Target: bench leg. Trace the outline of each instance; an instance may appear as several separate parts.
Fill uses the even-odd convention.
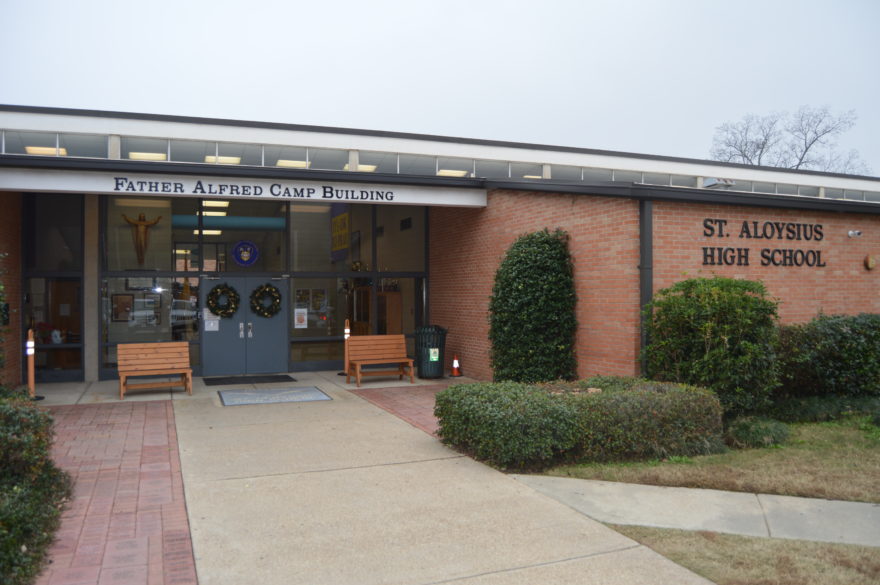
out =
[[[119,379],[119,395],[120,401],[124,399],[125,388],[126,376],[120,374]]]
[[[356,384],[358,388],[360,388],[361,382],[361,365],[356,363],[355,368]]]

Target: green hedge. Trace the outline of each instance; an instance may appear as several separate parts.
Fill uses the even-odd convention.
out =
[[[24,585],[32,582],[39,573],[60,521],[61,509],[71,493],[70,477],[54,465],[50,457],[52,438],[52,420],[49,414],[36,408],[31,402],[4,389],[0,394],[0,581],[6,585]]]
[[[440,424],[439,434],[445,442],[493,465],[503,468],[529,468],[545,466],[571,450],[575,446],[577,426],[575,412],[570,402],[536,387],[512,382],[453,385],[437,394],[434,413]]]
[[[575,315],[575,293],[572,262],[568,249],[568,235],[559,229],[552,233],[546,230],[521,236],[508,250],[498,269],[489,306],[489,337],[492,344],[491,363],[496,381],[507,380],[526,383],[560,379],[573,379],[576,375],[574,343],[577,326]]]
[[[609,461],[711,453],[723,450],[721,415],[721,406],[716,396],[708,390],[672,384],[658,384],[636,379],[594,379],[583,382],[535,386],[513,383],[482,383],[452,386],[437,395],[435,412],[440,424],[438,433],[446,443],[498,467],[538,469],[565,460]]]
[[[708,388],[716,392],[727,415],[760,410],[768,405],[771,394],[779,385],[778,365],[775,358],[777,302],[769,297],[762,282],[715,277],[687,279],[659,292],[645,310],[645,322],[649,341],[644,353],[649,376],[653,379],[680,382]]]
[[[782,394],[788,397],[831,395],[858,397],[880,397],[880,314],[861,314],[853,316],[820,316],[806,324],[780,327],[779,361],[781,366]]]
[[[642,382],[633,384],[628,390],[573,395],[573,401],[578,411],[579,433],[575,455],[578,459],[592,461],[613,461],[699,455],[724,451],[722,436],[722,408],[716,395],[709,390],[676,384]]]

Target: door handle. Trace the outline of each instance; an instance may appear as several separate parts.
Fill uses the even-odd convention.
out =
[[[243,339],[244,337],[244,323],[242,322],[243,323],[239,323],[239,337]]]
[[[248,325],[248,338],[253,338],[253,323],[248,322],[250,323],[246,324]]]

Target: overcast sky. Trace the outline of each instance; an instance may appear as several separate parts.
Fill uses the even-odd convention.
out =
[[[716,126],[749,113],[795,110],[801,105],[828,106],[834,111],[856,110],[858,122],[840,141],[841,149],[857,149],[875,175],[880,175],[880,8],[878,0],[607,0],[485,0],[381,1],[154,0],[147,2],[80,0],[0,0],[0,103],[270,121],[517,141],[707,159]]]

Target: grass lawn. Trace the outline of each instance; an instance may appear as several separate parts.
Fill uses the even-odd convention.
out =
[[[759,538],[714,533],[613,525],[613,529],[647,546],[673,561],[721,585],[874,585],[880,582],[880,548],[779,539]]]
[[[791,425],[791,437],[784,446],[764,449],[733,450],[725,454],[623,464],[585,464],[561,466],[545,472],[550,475],[654,485],[690,487],[880,503],[880,429],[867,423],[864,417],[837,422]],[[700,531],[696,532],[631,526],[611,526],[616,530],[720,585],[855,585],[880,583],[880,548],[779,539],[747,537]]]
[[[880,429],[867,424],[863,417],[837,422],[792,424],[790,440],[783,446],[774,448],[735,450],[717,455],[690,457],[675,457],[662,461],[602,464],[581,464],[561,466],[547,471],[547,475],[654,485],[688,487],[880,503]]]

